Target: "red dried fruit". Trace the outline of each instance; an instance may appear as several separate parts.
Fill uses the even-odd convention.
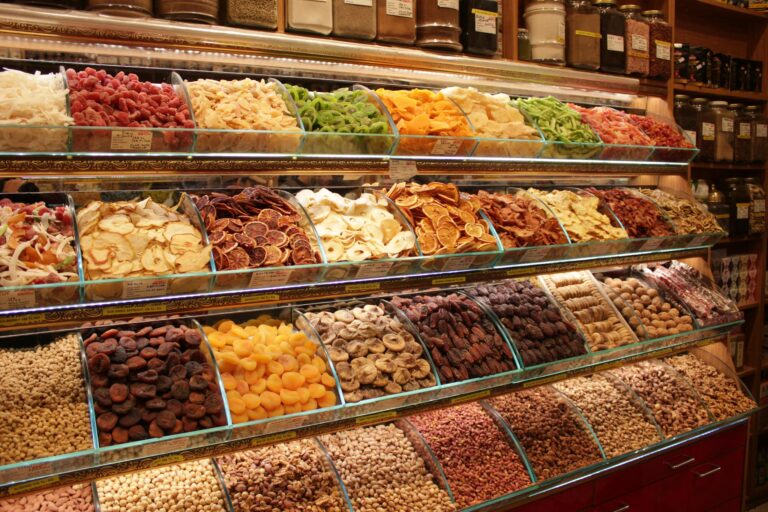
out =
[[[104,339],[111,338],[115,337],[119,333],[118,329],[112,328],[110,328],[101,333],[100,338],[104,340]]]
[[[155,384],[157,389],[157,393],[161,394],[170,391],[173,382],[171,378],[165,375],[160,375],[157,380]]]
[[[164,436],[165,435],[163,431],[158,425],[155,420],[150,423],[148,430],[149,435],[154,438],[159,438]]]
[[[107,412],[98,416],[96,421],[98,429],[105,432],[111,432],[116,426],[119,419],[117,415],[111,412]]]
[[[187,400],[189,396],[190,390],[188,382],[182,380],[174,382],[171,388],[171,395],[176,399],[183,402]]]
[[[99,432],[98,435],[98,443],[100,447],[104,447],[109,446],[112,444],[112,437],[110,433],[106,432]]]
[[[105,408],[109,408],[112,404],[112,400],[110,394],[110,390],[102,387],[103,388],[98,388],[93,391],[93,397],[96,403],[101,406]]]
[[[185,367],[187,372],[187,376],[191,378],[192,377],[200,374],[203,370],[204,366],[195,360],[190,360],[189,362],[185,363]]]
[[[146,408],[150,410],[158,410],[156,411],[164,410],[166,407],[167,401],[157,397],[149,400],[145,403]]]
[[[188,401],[192,403],[199,404],[203,404],[203,403],[205,399],[205,394],[200,392],[191,392],[188,398]]]
[[[130,428],[140,422],[142,418],[143,412],[140,408],[133,408],[122,416],[120,418],[118,424],[125,428]]]
[[[127,364],[112,364],[107,374],[109,378],[114,380],[126,378],[129,374],[130,370]]]
[[[203,391],[207,390],[208,386],[208,380],[206,380],[202,374],[197,375],[193,375],[189,381],[190,388],[194,391]]]
[[[166,406],[167,410],[173,413],[177,418],[183,415],[183,403],[175,399],[171,399],[166,401]]]
[[[158,358],[153,358],[148,361],[147,365],[148,371],[163,372],[167,366],[167,363],[162,360]]]
[[[204,402],[204,406],[207,414],[215,415],[223,412],[223,401],[219,395],[215,395],[211,394],[205,398]]]
[[[194,419],[193,419],[186,416],[181,419],[182,427],[184,432],[190,432],[194,431],[198,429],[198,422]]]
[[[120,444],[129,441],[128,430],[122,427],[118,426],[111,432],[113,441],[116,444]]]
[[[133,356],[126,361],[126,364],[131,371],[135,371],[143,369],[147,366],[147,361],[143,358],[139,356]]]
[[[120,383],[114,383],[109,389],[109,396],[113,402],[117,403],[121,403],[125,401],[129,395],[129,391],[128,387],[124,384]]]
[[[146,371],[138,373],[136,377],[140,382],[153,384],[157,382],[159,378],[159,373],[155,370],[151,369]]]
[[[130,386],[130,391],[132,395],[138,398],[146,399],[150,399],[156,397],[156,388],[154,385],[145,383],[132,383]]]
[[[183,425],[182,421],[177,419],[173,429],[169,432],[169,435],[172,435],[177,434],[183,432]]]
[[[110,360],[108,356],[100,353],[95,355],[88,359],[88,367],[90,371],[98,374],[102,374],[107,372],[110,366]]]
[[[166,341],[159,346],[157,350],[157,356],[164,357],[170,354],[174,349],[178,347],[177,343],[171,342]]]
[[[158,426],[165,431],[170,431],[175,426],[176,420],[176,416],[170,411],[166,410],[159,412],[155,420]]]
[[[130,412],[134,408],[136,403],[133,397],[129,396],[127,399],[120,403],[112,403],[111,409],[114,413],[122,415]]]
[[[128,430],[128,436],[131,441],[139,441],[147,439],[149,436],[145,428],[141,425],[132,425]]]
[[[123,337],[118,340],[119,345],[123,347],[127,351],[132,351],[137,349],[137,343],[136,339],[128,337]]]
[[[202,341],[202,336],[199,331],[194,329],[190,329],[185,333],[184,338],[186,342],[189,346],[196,347],[200,345]]]
[[[149,347],[149,346],[144,348],[140,350],[139,356],[147,360],[148,361],[156,357],[157,353],[157,350],[153,347]]]

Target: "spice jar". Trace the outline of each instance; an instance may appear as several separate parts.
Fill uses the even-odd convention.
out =
[[[672,69],[673,44],[672,43],[672,27],[664,20],[662,11],[656,10],[649,10],[642,13],[648,22],[649,26],[649,78],[653,78],[663,80],[667,80],[671,77]]]
[[[367,40],[373,40],[376,36],[376,9],[374,5],[374,0],[333,0],[333,36]]]
[[[314,33],[325,35],[330,34],[333,28],[333,4],[331,0],[286,0],[287,4],[287,28],[292,31]]]
[[[688,134],[692,141],[696,144],[697,138],[697,126],[698,122],[696,109],[693,106],[688,95],[679,94],[674,96],[674,117],[677,124]]]
[[[752,135],[751,130],[752,118],[744,109],[744,105],[740,104],[733,104],[728,107],[735,114],[734,125],[734,161],[740,163],[749,162],[751,158]]]
[[[768,118],[761,113],[759,107],[755,105],[751,105],[746,108],[746,112],[750,116],[752,125],[751,129],[752,139],[750,162],[756,163],[760,163],[765,161],[768,148]]]
[[[524,28],[518,28],[518,59],[521,61],[531,61],[531,50],[528,30]]]
[[[694,112],[695,116],[695,142],[697,146],[701,150],[701,133],[702,115],[704,111],[708,109],[708,105],[709,101],[705,98],[694,98],[691,102],[691,106]],[[701,157],[697,159],[702,160]],[[700,153],[698,156],[700,157]]]
[[[629,75],[644,77],[648,75],[649,71],[649,51],[648,46],[649,30],[649,26],[646,20],[640,14],[640,6],[632,4],[628,4],[620,7],[620,12],[624,13],[625,21],[625,50],[626,56],[625,73]]]
[[[600,70],[606,72],[623,74],[625,71],[625,20],[623,14],[616,9],[616,2],[612,0],[599,0],[594,3],[600,15],[601,23],[601,65]]]
[[[413,0],[375,0],[377,8],[377,40],[387,42],[406,44],[414,44],[416,37],[416,6]]]
[[[219,5],[218,0],[156,0],[155,9],[157,17],[181,21],[215,24],[218,20]]]
[[[749,192],[751,201],[749,219],[749,235],[765,233],[765,192],[761,186],[757,178],[753,177],[749,177],[744,179],[745,184]]]
[[[153,9],[152,0],[88,0],[87,5],[87,10],[94,11],[106,14],[131,17],[147,17],[153,15]]]
[[[708,209],[716,219],[721,228],[727,232],[730,230],[730,208],[728,203],[724,194],[717,189],[714,184],[710,187],[710,192],[706,203]]]
[[[705,100],[706,104],[702,106],[702,111],[699,116],[698,135],[700,152],[698,156],[700,161],[710,162],[714,162],[716,157],[716,136],[718,120],[717,114],[712,108],[709,101]],[[698,102],[693,105],[699,106]]]
[[[461,0],[461,9],[462,41],[465,52],[484,55],[492,55],[496,52],[498,44],[497,34],[499,22],[499,4],[497,0]]]
[[[566,33],[566,60],[568,66],[585,69],[598,70],[600,66],[600,15],[590,0],[573,0],[567,4]]]
[[[524,16],[530,37],[532,61],[564,65],[565,61],[566,12],[563,0],[530,0],[524,12]]]
[[[735,177],[725,179],[729,203],[730,225],[729,233],[730,237],[746,236],[749,232],[749,224],[751,201],[750,194],[745,182],[741,178]]]
[[[225,0],[224,5],[224,17],[226,24],[269,29],[277,29],[278,8],[278,4],[277,0]]]
[[[732,111],[727,108],[728,104],[724,101],[712,101],[709,105],[713,117],[715,128],[715,142],[714,161],[721,162],[732,162],[734,155],[734,123],[735,117]],[[705,137],[704,131],[701,137]]]
[[[461,29],[459,25],[459,0],[417,0],[416,46],[458,51],[463,50],[460,42],[461,34]]]

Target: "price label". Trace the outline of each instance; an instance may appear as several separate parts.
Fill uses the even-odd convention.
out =
[[[0,291],[0,310],[5,311],[32,308],[36,306],[36,300],[35,291],[30,289],[31,290],[11,291]]]
[[[692,142],[695,147],[697,140],[697,134],[695,130],[685,130],[686,134],[688,135]]]
[[[546,377],[524,382],[522,386],[523,388],[527,388],[534,387],[565,379],[568,376],[564,375],[551,375],[553,376]]]
[[[601,39],[602,37],[600,33],[582,30],[576,30],[574,35],[592,38]]]
[[[460,284],[466,282],[466,277],[460,277],[455,277],[443,278],[433,279],[431,284],[435,286],[439,285]]]
[[[438,0],[438,6],[442,8],[457,10],[459,9],[459,0]]]
[[[653,238],[646,241],[641,250],[644,251],[653,251],[659,248],[663,241],[663,239],[661,238]]]
[[[390,160],[389,165],[389,172],[390,178],[396,181],[407,181],[418,174],[417,166],[415,161],[407,160]]]
[[[386,15],[393,16],[409,18],[413,18],[413,0],[386,0]]]
[[[9,495],[13,495],[23,493],[31,490],[48,486],[54,484],[60,480],[60,476],[52,476],[47,478],[36,481],[17,485],[10,487],[8,491]]]
[[[248,287],[251,288],[260,288],[285,285],[289,281],[293,271],[290,269],[258,272],[254,272],[251,277]]]
[[[437,141],[436,142],[431,151],[431,155],[446,156],[451,156],[456,155],[460,148],[462,144],[462,140],[454,139],[442,139]]]
[[[490,390],[484,390],[478,392],[469,394],[464,396],[457,397],[450,400],[450,404],[453,405],[458,404],[475,401],[490,396]]]
[[[607,37],[607,51],[624,52],[625,47],[624,42],[624,37],[616,35],[608,34]]]
[[[738,130],[738,139],[751,139],[751,123],[739,123]]]
[[[756,136],[760,138],[764,138],[768,137],[768,125],[764,124],[757,124],[756,127]]]
[[[175,454],[161,457],[153,461],[148,465],[151,467],[156,467],[171,464],[175,464],[180,463],[185,461],[185,459],[182,455],[178,454]]]
[[[747,219],[749,218],[749,213],[750,203],[736,203],[737,217],[738,220]]]
[[[306,416],[297,416],[297,417],[278,420],[270,422],[266,425],[265,432],[269,434],[276,432],[281,432],[294,430],[303,426],[306,420]]]
[[[727,118],[723,118],[722,121],[722,130],[723,132],[732,133],[734,130],[734,123],[733,119]]]
[[[148,456],[186,449],[188,447],[189,439],[188,437],[182,437],[177,439],[147,444],[142,449],[142,456]]]
[[[52,462],[46,462],[44,463],[34,464],[29,466],[14,468],[6,471],[0,472],[0,477],[2,477],[3,481],[10,482],[27,480],[32,478],[50,474],[56,472]]]
[[[765,200],[761,199],[758,199],[754,200],[754,212],[757,213],[764,213],[765,211]]]
[[[123,282],[123,288],[122,297],[125,299],[130,299],[163,296],[167,294],[169,280],[165,279],[141,279],[139,280],[132,280]]]
[[[150,151],[152,146],[152,139],[153,135],[151,131],[143,130],[116,130],[111,133],[110,149],[114,151]]]
[[[382,277],[387,275],[395,262],[378,262],[374,263],[362,264],[357,273],[356,277],[361,279],[370,278]]]
[[[344,0],[344,4],[372,7],[373,5],[373,0]]]
[[[275,302],[280,300],[280,294],[247,294],[240,297],[240,303],[254,303],[271,302]]]
[[[546,257],[549,253],[550,249],[546,247],[540,247],[527,250],[520,260],[523,262],[527,262],[536,261],[534,262],[542,261],[546,261]]]
[[[448,257],[442,268],[444,271],[457,270],[463,270],[469,268],[475,260],[475,256],[458,256],[456,257]]]
[[[345,286],[345,292],[358,292],[375,291],[380,289],[380,283],[362,283],[360,284],[351,284]]]
[[[394,419],[398,417],[398,413],[395,411],[387,411],[389,412],[384,412],[356,418],[355,422],[357,426],[362,425],[366,425],[388,421]]]
[[[480,11],[474,8],[475,18],[475,31],[479,33],[493,34],[497,34],[497,19],[495,13],[488,14],[484,11]]]
[[[708,236],[704,235],[705,236],[696,236],[696,237],[692,239],[691,244],[690,242],[689,247],[699,247],[704,245],[704,243],[708,240]]]
[[[672,45],[670,42],[658,40],[655,40],[656,46],[656,58],[663,60],[671,60],[672,49]]]
[[[703,122],[701,130],[702,130],[702,139],[706,141],[714,141],[715,135],[715,125],[712,123]]]
[[[638,34],[631,34],[631,48],[636,51],[644,53],[648,51],[648,40],[645,36]]]
[[[264,436],[251,440],[251,446],[254,447],[277,443],[288,440],[294,439],[297,437],[297,433],[294,431],[290,431],[288,432],[283,432],[275,434]]]

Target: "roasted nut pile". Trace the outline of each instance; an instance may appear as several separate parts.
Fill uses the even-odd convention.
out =
[[[479,403],[471,403],[446,409],[428,412],[411,417],[410,421],[419,430],[441,464],[458,505],[463,508],[486,501],[502,495],[516,491],[531,484],[530,477],[519,457],[501,429]]]
[[[596,434],[608,458],[617,456],[658,442],[661,438],[656,427],[644,414],[639,403],[634,403],[627,391],[618,388],[602,375],[593,375],[588,377],[580,377],[564,381],[553,385],[559,390],[567,395],[583,412]]]
[[[681,373],[687,378],[694,388],[704,400],[709,410],[717,421],[723,420],[749,410],[757,406],[755,402],[743,393],[740,386],[731,378],[692,354],[684,354],[667,357],[664,361]]]
[[[387,314],[382,306],[367,305],[360,307],[315,313],[307,311],[306,316],[317,330],[326,346],[339,378],[346,402],[352,402],[435,386],[436,381],[429,362],[423,355],[423,347],[398,319]]]
[[[666,437],[672,437],[709,423],[707,411],[689,385],[664,366],[655,361],[644,361],[639,363],[614,370],[612,373],[617,376],[635,392],[645,403],[650,410]]]
[[[569,272],[559,274],[543,275],[540,279],[548,288],[556,299],[571,311],[580,325],[588,340],[590,348],[594,351],[612,348],[636,342],[637,340],[630,329],[606,301],[594,283],[591,279],[589,272]]]
[[[22,461],[93,448],[88,408],[81,365],[78,338],[74,335],[68,335],[49,344],[28,349],[0,349],[0,441],[3,448],[0,452],[0,464],[4,465]]]
[[[642,238],[661,237],[674,235],[673,229],[663,217],[659,209],[641,194],[637,194],[626,190],[616,189],[599,190],[594,188],[588,188],[587,190],[604,200],[622,223],[631,238]]]
[[[163,467],[137,473],[129,473],[108,479],[96,481],[97,489],[102,512],[145,512],[151,510],[174,512],[223,512],[227,510],[222,490],[217,479],[214,468],[210,460],[199,460],[171,466]]]
[[[90,484],[76,484],[68,487],[64,487],[29,495],[24,497],[7,499],[0,501],[0,512],[90,512],[95,510],[93,502],[92,488]]]
[[[584,242],[602,240],[623,239],[628,238],[628,234],[623,228],[613,225],[609,216],[599,210],[600,202],[599,198],[586,194],[581,194],[568,190],[561,190],[543,191],[535,189],[527,189],[529,193],[540,199],[551,208],[567,232],[573,242]]]
[[[231,270],[288,265],[297,265],[319,263],[320,259],[315,242],[301,226],[301,216],[293,205],[268,187],[258,185],[247,188],[232,196],[219,193],[194,197],[194,201],[201,214],[213,248],[214,261],[218,270]]]
[[[673,223],[677,234],[718,233],[723,231],[716,218],[702,205],[692,199],[680,198],[659,189],[640,189],[641,192],[655,201]]]
[[[492,222],[505,249],[524,247],[533,247],[568,243],[565,235],[556,218],[550,215],[538,204],[531,198],[522,193],[517,194],[493,193],[480,190],[476,196],[480,202],[484,212]]]
[[[657,290],[638,279],[633,277],[625,278],[618,278],[606,277],[603,282],[606,287],[606,293],[627,322],[634,330],[637,336],[642,339],[663,337],[693,330],[693,320],[691,316],[683,313],[678,307],[661,296]]]
[[[327,460],[315,441],[308,439],[286,443],[282,443],[252,451],[246,451],[224,456],[217,459],[221,469],[227,489],[236,512],[252,512],[282,510],[288,509],[303,512],[340,512],[346,508],[339,486]]]
[[[323,358],[318,355],[319,345],[291,325],[264,314],[255,319],[239,325],[230,320],[222,320],[214,326],[203,326],[220,370],[233,422],[240,423],[336,405],[335,381]]]
[[[586,354],[585,342],[570,322],[563,317],[558,307],[550,301],[543,290],[528,280],[509,281],[499,284],[480,285],[468,292],[490,307],[507,329],[515,344],[525,366],[530,366]]]
[[[550,387],[545,386],[527,390],[518,391],[491,399],[490,403],[510,425],[521,445],[539,480],[545,480],[592,464],[603,459],[598,446],[585,424],[569,404]]]
[[[398,183],[392,186],[387,193],[388,197],[393,200],[414,227],[422,252],[426,255],[433,255],[470,252],[493,251],[497,249],[496,239],[491,233],[490,226],[479,216],[480,202],[474,197],[462,197],[457,187],[451,184],[433,182],[425,185]]]
[[[178,322],[160,322],[152,325],[137,326],[134,330],[130,324],[91,329],[83,334],[101,447],[226,425],[224,405],[213,368],[206,360],[201,333]]]
[[[493,374],[515,369],[515,365],[510,348],[477,303],[465,296],[456,294],[447,295],[419,295],[407,297],[394,297],[391,302],[404,312],[408,318],[416,327],[430,352],[443,383],[454,382]]]
[[[327,449],[346,486],[355,512],[451,512],[457,510],[446,492],[436,485],[420,454],[402,430],[393,424],[389,424],[338,432],[320,437],[321,441]]]

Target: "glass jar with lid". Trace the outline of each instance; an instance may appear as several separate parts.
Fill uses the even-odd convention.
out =
[[[674,95],[674,117],[677,124],[686,131],[694,143],[696,145],[697,137],[697,112],[694,108],[688,95],[680,94]]]
[[[625,73],[629,75],[643,77],[648,76],[649,70],[649,26],[647,21],[640,13],[641,10],[640,6],[632,4],[621,5],[619,9],[625,18],[625,52],[626,56]]]
[[[333,5],[332,0],[286,0],[287,5],[286,20],[287,29],[293,31],[329,35],[333,29]]]
[[[765,161],[768,148],[768,119],[765,115],[761,113],[760,106],[752,105],[746,108],[747,113],[751,119],[751,128],[752,140],[750,162],[755,163],[761,163]]]
[[[224,0],[224,20],[227,25],[244,26],[276,30],[277,27],[278,11],[278,0]]]
[[[182,21],[213,24],[218,23],[219,4],[218,0],[159,0],[155,2],[156,14],[157,17]]]
[[[695,139],[696,144],[700,151],[700,152],[697,156],[698,161],[706,161],[702,156],[702,131],[701,133],[704,112],[708,110],[708,105],[709,101],[705,98],[694,98],[691,102],[691,106],[695,113],[696,124]],[[710,162],[714,157],[714,144],[711,149],[713,155],[709,157]]]
[[[375,0],[377,9],[377,40],[387,42],[403,44],[414,44],[416,37],[416,5],[414,0]]]
[[[415,44],[422,47],[433,48],[456,51],[462,51],[461,38],[459,0],[417,0],[417,15],[416,30],[417,36]]]
[[[717,143],[716,136],[718,131],[719,119],[718,115],[722,113],[720,110],[716,111],[711,102],[705,100],[706,102],[702,109],[698,131],[698,135],[700,152],[698,156],[700,161],[711,162],[716,161],[717,147]],[[723,105],[715,105],[725,111],[727,106],[727,102],[718,102]]]
[[[333,36],[366,40],[373,40],[376,36],[376,8],[374,4],[374,0],[332,0],[333,6]]]
[[[531,51],[529,35],[528,30],[524,28],[518,28],[518,59],[521,61],[531,61]]]
[[[538,62],[561,65],[565,64],[566,13],[563,0],[529,0],[525,9],[524,16],[530,39],[532,60]]]
[[[148,17],[153,16],[153,4],[152,0],[88,0],[87,5],[87,10],[94,11],[106,14],[130,17]]]
[[[462,0],[460,3],[462,35],[461,41],[465,52],[483,55],[492,55],[497,52],[498,40],[498,33],[500,22],[499,10],[500,6],[498,0]]]
[[[616,2],[613,0],[599,0],[594,3],[600,15],[601,23],[601,65],[600,70],[605,72],[621,74],[625,72],[626,61],[625,46],[626,25],[624,16],[616,7]]]
[[[730,230],[730,208],[727,199],[723,193],[712,183],[706,205],[708,209],[715,217],[719,225],[724,231],[729,232]]]
[[[749,191],[743,179],[736,177],[732,177],[725,180],[729,204],[730,222],[729,237],[746,236],[749,232],[749,219],[750,215],[751,199]]]
[[[749,162],[751,158],[752,135],[751,130],[752,118],[746,111],[743,104],[730,104],[729,109],[735,114],[734,125],[734,161],[741,163]]]
[[[765,217],[766,213],[765,206],[765,192],[757,178],[753,177],[744,178],[744,182],[749,192],[751,201],[749,219],[749,235],[760,234],[765,232]]]
[[[671,77],[672,71],[672,61],[674,53],[672,39],[672,27],[664,19],[662,11],[658,10],[647,10],[642,13],[648,22],[649,26],[649,78],[653,78],[663,80],[667,80]]]
[[[713,101],[709,103],[711,117],[707,118],[712,120],[715,129],[714,138],[715,144],[714,157],[714,161],[719,162],[732,162],[734,155],[734,127],[735,115],[730,109],[729,111],[727,102],[723,101]],[[704,139],[709,135],[708,126],[702,125],[702,138]]]
[[[600,26],[600,15],[590,0],[572,0],[567,4],[566,31],[566,61],[568,66],[585,69],[596,70],[600,69],[600,43],[601,39]]]
[[[692,182],[692,191],[694,198],[698,201],[702,202],[706,202],[708,198],[710,190],[709,183],[704,179],[697,179]]]

